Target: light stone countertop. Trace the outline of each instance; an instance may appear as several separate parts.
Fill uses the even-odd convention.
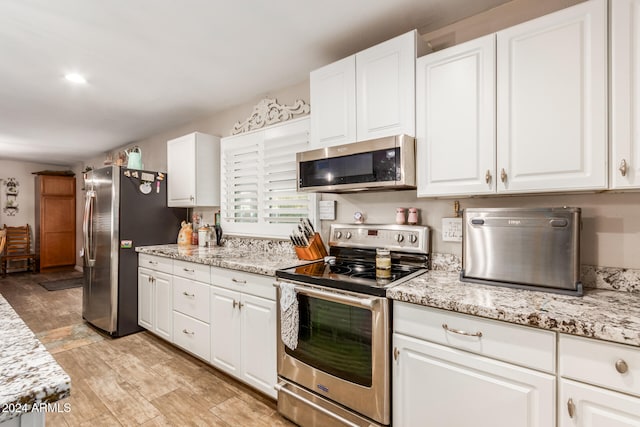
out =
[[[4,409],[18,409],[22,412],[29,412],[34,405],[45,403],[53,403],[70,395],[70,378],[64,371],[4,298],[0,294],[0,423],[21,415],[19,412],[4,411]]]
[[[387,292],[387,298],[472,315],[586,337],[593,338],[640,347],[640,292],[629,292],[592,288],[586,288],[582,297],[562,295],[546,292],[523,290],[497,286],[475,284],[459,281],[459,272],[441,271],[430,271],[421,276],[391,288]]]
[[[171,258],[172,259],[198,263],[229,269],[270,276],[275,276],[276,270],[295,266],[311,262],[299,260],[293,251],[283,251],[276,247],[271,250],[263,250],[250,245],[244,246],[216,246],[209,248],[195,246],[179,247],[176,243],[167,245],[145,246],[135,248],[137,252]]]

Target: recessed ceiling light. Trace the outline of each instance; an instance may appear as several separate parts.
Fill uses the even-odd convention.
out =
[[[76,73],[65,74],[65,79],[73,83],[80,84],[84,84],[87,82],[85,77],[80,74]]]

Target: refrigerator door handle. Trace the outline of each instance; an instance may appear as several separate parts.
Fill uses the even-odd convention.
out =
[[[95,191],[89,190],[86,195],[83,219],[83,248],[85,263],[86,267],[94,267],[96,261],[91,251],[93,244],[93,220],[94,202],[96,195]]]

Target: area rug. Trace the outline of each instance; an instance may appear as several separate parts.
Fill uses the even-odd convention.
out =
[[[53,291],[66,289],[80,287],[83,285],[83,277],[78,277],[76,278],[64,279],[52,281],[39,282],[39,284],[49,291]]]

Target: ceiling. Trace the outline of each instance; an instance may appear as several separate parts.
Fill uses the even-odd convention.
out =
[[[270,0],[184,0],[1,0],[0,8],[0,158],[51,164],[70,165],[132,142],[248,101],[262,95],[306,80],[312,70],[414,28],[430,31],[504,3],[509,0]],[[73,85],[63,77],[72,71],[86,75],[87,84]]]

